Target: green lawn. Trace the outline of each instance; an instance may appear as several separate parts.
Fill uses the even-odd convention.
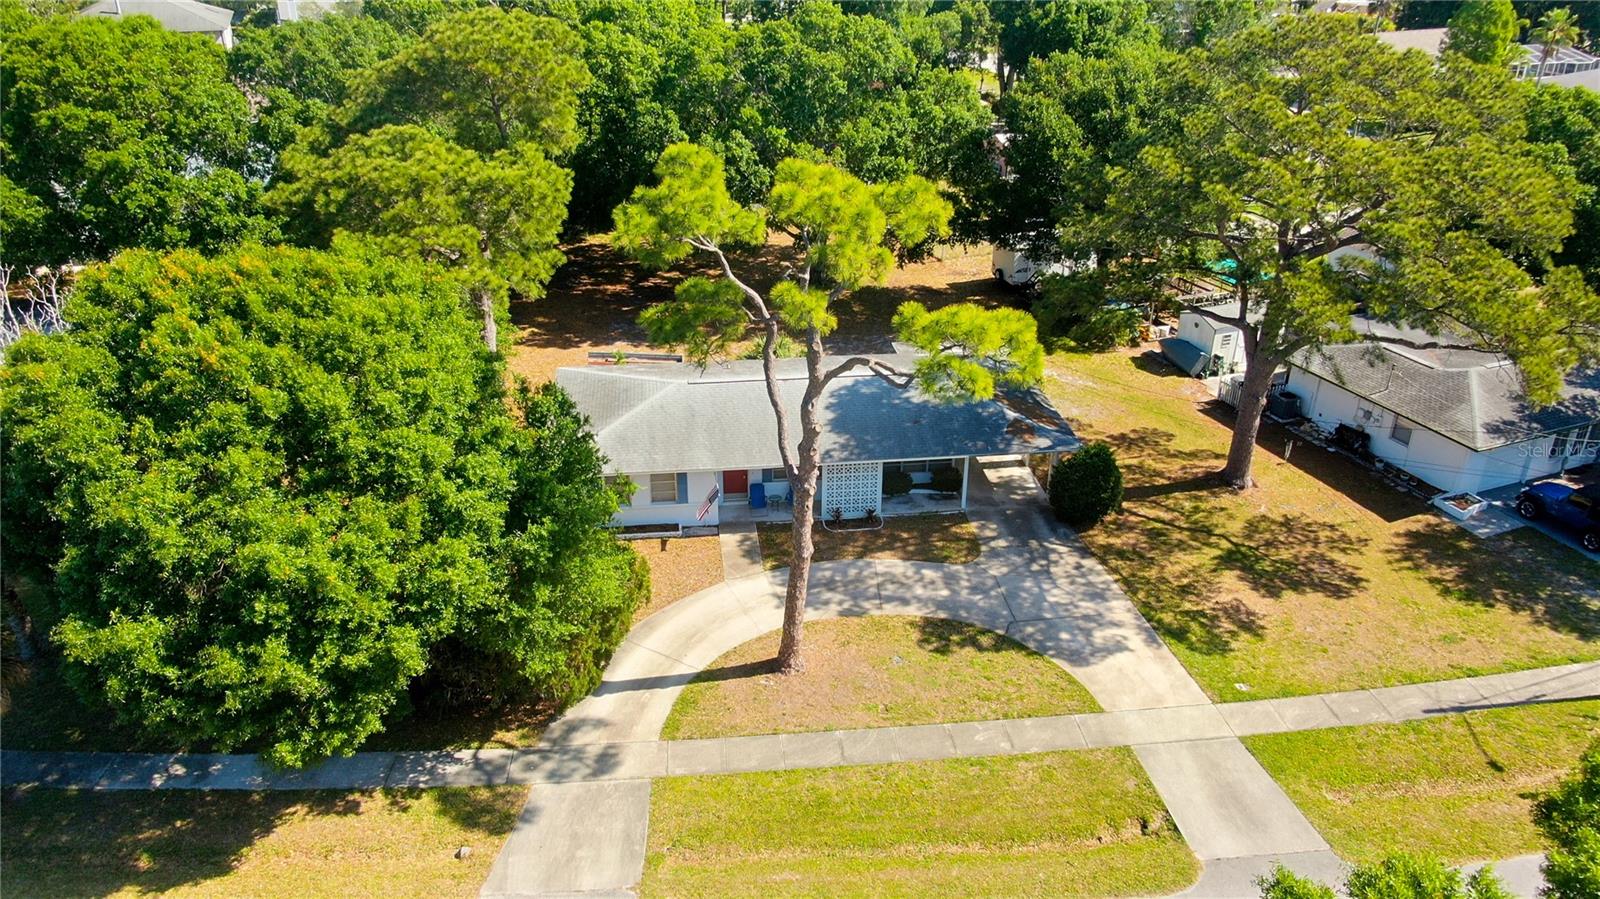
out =
[[[959,564],[970,563],[978,558],[980,551],[976,530],[963,513],[894,516],[884,519],[881,529],[830,531],[819,523],[813,530],[814,562],[851,559],[891,559]],[[764,567],[769,570],[788,566],[793,541],[791,526],[786,524],[758,524],[758,535]]]
[[[1072,896],[1155,895],[1177,891],[1194,881],[1200,869],[1132,753],[1124,748],[1008,757],[665,779],[653,782],[648,854],[642,892],[645,896],[936,896],[943,895]]]
[[[1100,710],[1091,696],[1070,674],[1048,659],[995,632],[950,620],[895,616],[871,616],[812,621],[805,625],[805,664],[803,672],[781,677],[771,672],[778,641],[777,631],[749,642],[720,657],[684,689],[662,732],[666,739],[680,739],[902,725],[1061,714]]]
[[[1600,701],[1582,701],[1479,711],[1422,721],[1249,737],[1245,743],[1342,857],[1362,863],[1399,849],[1438,855],[1452,862],[1511,857],[1544,849],[1530,821],[1530,793],[1548,788],[1571,771],[1584,748],[1600,734]]]
[[[6,897],[132,895],[289,897],[294,896],[475,896],[526,798],[525,787],[459,789],[248,793],[231,791],[89,792],[36,789],[8,793],[0,810],[0,875]],[[460,845],[473,848],[466,859],[453,857]]]
[[[1445,520],[1420,501],[1398,494],[1336,455],[1302,444],[1284,462],[1285,432],[1267,426],[1256,461],[1257,488],[1239,495],[1211,478],[1226,458],[1232,412],[1212,410],[1203,385],[1136,354],[1115,352],[1097,355],[1059,354],[1049,358],[1047,391],[1083,437],[1113,444],[1127,484],[1123,511],[1082,535],[1208,693],[1222,701],[1370,687],[1503,671],[1600,658],[1600,566],[1530,530],[1483,542]]]

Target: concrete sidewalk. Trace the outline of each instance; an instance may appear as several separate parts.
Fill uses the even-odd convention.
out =
[[[1191,743],[1248,735],[1418,720],[1468,711],[1600,696],[1600,663],[1581,663],[1537,670],[1378,689],[1236,703],[1177,706],[1029,718],[676,741],[583,742],[543,748],[443,752],[361,753],[298,772],[274,772],[249,755],[151,755],[7,751],[0,754],[0,781],[7,785],[30,783],[86,789],[207,789],[278,790],[576,783],[1030,753],[1090,748]]]

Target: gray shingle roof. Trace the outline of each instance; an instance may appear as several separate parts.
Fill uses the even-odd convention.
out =
[[[1471,449],[1480,451],[1528,440],[1541,434],[1600,420],[1600,370],[1575,372],[1568,378],[1561,403],[1537,410],[1527,403],[1516,368],[1488,354],[1454,350],[1418,350],[1366,343],[1331,346],[1297,355],[1292,363]]]
[[[611,471],[633,473],[775,467],[780,463],[775,424],[759,360],[713,365],[704,370],[692,364],[646,364],[562,368],[556,378],[589,420]],[[910,459],[1074,450],[1079,445],[1068,424],[1038,391],[1008,392],[988,401],[946,404],[911,389],[900,389],[858,369],[831,382],[819,403],[823,462]],[[785,359],[779,362],[780,389],[795,431],[799,425],[799,405],[805,386],[804,359]],[[907,371],[914,363],[913,355],[874,356]]]
[[[233,18],[233,11],[193,0],[99,0],[80,11],[80,15],[110,17],[144,15],[157,19],[167,30],[186,33],[219,33],[229,27]]]

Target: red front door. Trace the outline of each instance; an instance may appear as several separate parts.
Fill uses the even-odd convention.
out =
[[[723,495],[744,495],[748,493],[748,470],[741,469],[724,471],[723,476]]]

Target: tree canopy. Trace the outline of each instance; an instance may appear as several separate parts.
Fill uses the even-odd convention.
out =
[[[1566,87],[1544,84],[1534,90],[1527,107],[1528,136],[1531,141],[1558,147],[1577,184],[1573,231],[1553,258],[1558,265],[1575,265],[1583,270],[1590,287],[1600,291],[1600,94],[1578,87]]]
[[[0,216],[6,220],[6,261],[29,266],[101,259],[127,246],[214,248],[269,231],[258,211],[259,185],[245,175],[252,121],[246,97],[228,79],[224,49],[203,36],[172,33],[147,16],[124,19],[59,16],[43,18],[6,36],[0,70]]]
[[[348,97],[354,74],[393,57],[411,42],[413,36],[399,32],[384,21],[364,15],[327,15],[319,18],[282,22],[267,28],[241,28],[227,59],[232,76],[264,102],[258,114],[257,139],[273,153],[280,151],[294,141],[296,127],[322,124]]]
[[[1124,41],[1157,37],[1149,6],[1142,0],[1108,3],[1085,3],[1072,0],[1015,0],[992,5],[992,10],[998,29],[998,45],[1002,90],[1008,90],[1031,66],[1033,60],[1044,59],[1055,53],[1076,52],[1086,55],[1097,55],[1101,49]]]
[[[1523,115],[1525,89],[1499,68],[1398,53],[1371,38],[1352,16],[1284,17],[1184,57],[1173,76],[1185,115],[1181,129],[1142,150],[1134,163],[1114,173],[1107,213],[1091,223],[1141,262],[1156,258],[1167,271],[1209,274],[1225,264],[1239,308],[1235,314],[1205,313],[1241,327],[1249,366],[1226,477],[1247,485],[1255,432],[1270,372],[1296,352],[1328,342],[1355,339],[1349,317],[1360,308],[1376,318],[1511,356],[1534,402],[1553,401],[1568,369],[1600,357],[1600,306],[1575,269],[1547,266],[1537,281],[1525,261],[1547,259],[1571,232],[1575,183],[1527,140]],[[1342,247],[1369,247],[1374,260],[1330,264],[1325,257]]]
[[[1111,165],[1127,165],[1160,130],[1171,127],[1177,117],[1166,99],[1163,72],[1176,58],[1153,40],[1119,42],[1097,57],[1070,51],[1034,61],[1028,77],[1001,98],[994,109],[1006,127],[1007,142],[997,150],[1005,159],[1005,169],[979,163],[967,166],[955,175],[963,201],[957,229],[962,235],[1029,250],[1031,258],[1046,259],[1064,255],[1085,259],[1097,244],[1086,236],[1082,246],[1062,247],[1054,227],[1061,219],[1076,220],[1102,207],[1109,188],[1107,177]]]
[[[428,127],[462,146],[484,154],[527,143],[552,156],[570,151],[576,142],[577,95],[590,82],[578,36],[561,20],[487,5],[441,18],[429,25],[417,41],[358,77],[337,117],[344,133],[361,133],[389,124],[411,124]]]
[[[554,386],[507,401],[502,371],[458,310],[458,286],[418,263],[351,244],[338,253],[250,246],[210,259],[191,252],[130,251],[86,273],[68,308],[72,329],[54,336],[28,335],[12,346],[0,375],[7,565],[42,576],[50,606],[31,613],[49,627],[75,685],[160,739],[225,750],[260,747],[273,762],[294,765],[353,750],[401,705],[407,683],[448,659],[466,659],[477,674],[563,701],[588,691],[627,624],[642,585],[630,552],[602,530],[617,502],[600,478],[600,456],[570,403]]]
[[[284,153],[269,203],[286,217],[290,234],[306,244],[324,246],[340,232],[370,235],[390,251],[438,263],[456,272],[471,292],[487,346],[498,348],[498,321],[509,293],[536,300],[563,257],[556,246],[572,190],[572,174],[551,159],[572,149],[577,137],[578,92],[589,83],[577,36],[563,21],[486,6],[437,18],[398,55],[356,75],[346,100],[328,126],[303,129],[296,144]]]
[[[416,125],[384,126],[369,134],[356,135],[324,157],[297,148],[284,158],[284,180],[267,199],[294,224],[301,239],[314,245],[325,245],[342,233],[368,234],[390,253],[417,257],[452,269],[477,299],[488,346],[498,346],[495,306],[503,304],[511,290],[528,300],[542,296],[545,284],[564,258],[556,245],[571,189],[571,174],[547,159],[534,144],[522,144],[487,156],[455,144]]]
[[[1470,0],[1463,3],[1449,21],[1444,51],[1457,54],[1476,63],[1501,66],[1508,65],[1522,52],[1515,42],[1522,25],[1510,0]]]

